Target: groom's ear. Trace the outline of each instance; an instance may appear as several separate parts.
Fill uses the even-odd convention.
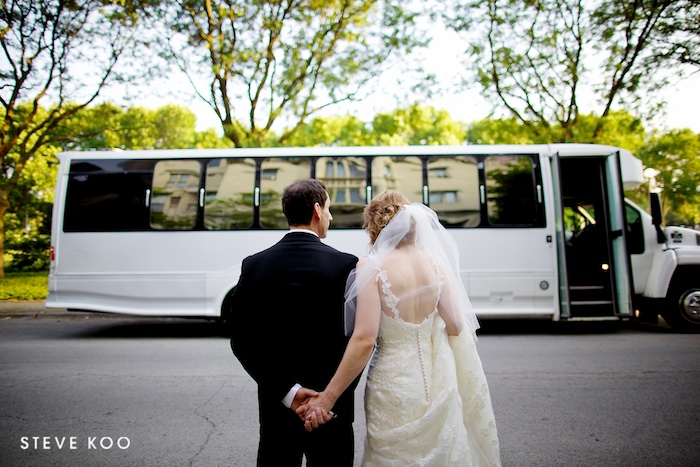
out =
[[[321,217],[322,208],[321,207],[319,204],[320,203],[315,203],[314,206],[314,210],[313,214],[316,218],[320,219]]]

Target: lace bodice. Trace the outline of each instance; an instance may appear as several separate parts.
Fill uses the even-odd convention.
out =
[[[377,277],[382,295],[382,300],[386,308],[381,319],[377,345],[378,352],[390,355],[393,362],[410,370],[409,374],[415,374],[414,370],[418,365],[422,381],[420,385],[424,391],[424,402],[429,402],[431,397],[431,389],[428,380],[433,371],[432,364],[430,357],[432,350],[432,332],[442,287],[439,271],[436,265],[437,291],[432,309],[421,322],[415,323],[404,320],[398,308],[400,300],[392,291],[387,272],[383,270],[379,271]]]

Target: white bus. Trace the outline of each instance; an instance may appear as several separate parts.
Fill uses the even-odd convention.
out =
[[[546,318],[551,320],[626,319],[661,315],[675,328],[689,332],[700,330],[700,233],[686,228],[662,227],[657,202],[655,218],[624,198],[623,190],[644,183],[641,162],[627,151],[611,146],[572,144],[545,145],[473,145],[457,146],[278,148],[101,152],[67,152],[59,155],[60,169],[55,194],[47,307],[141,315],[225,318],[228,298],[238,279],[242,259],[279,241],[288,229],[279,202],[283,188],[295,180],[311,177],[322,180],[330,191],[334,219],[326,243],[362,257],[367,251],[368,237],[361,228],[363,208],[372,195],[389,188],[402,191],[412,200],[431,206],[460,247],[462,277],[479,318]]]

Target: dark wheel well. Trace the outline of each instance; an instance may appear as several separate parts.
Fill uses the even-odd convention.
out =
[[[219,321],[224,324],[229,324],[231,315],[231,298],[235,287],[226,293],[221,305],[220,316]]]
[[[673,329],[681,332],[696,333],[700,333],[700,267],[696,266],[688,266],[684,267],[679,267],[672,280],[667,294],[662,315],[666,321]]]

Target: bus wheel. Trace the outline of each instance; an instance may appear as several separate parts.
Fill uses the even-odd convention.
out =
[[[218,320],[219,323],[224,329],[229,330],[230,328],[231,300],[232,291],[229,291],[226,295],[224,299],[221,307],[220,316]]]
[[[673,329],[684,332],[696,333],[700,333],[700,288],[696,286],[692,286],[686,282],[682,282],[670,288],[665,309],[662,315],[666,321]]]

